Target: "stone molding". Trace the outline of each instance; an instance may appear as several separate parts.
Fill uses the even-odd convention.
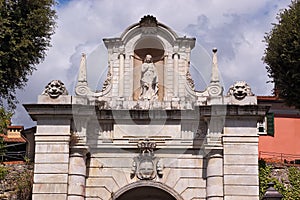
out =
[[[162,183],[153,181],[149,181],[141,180],[142,181],[137,181],[127,185],[121,188],[116,192],[113,194],[110,200],[117,200],[118,198],[119,197],[126,192],[132,189],[145,186],[149,187],[153,187],[164,190],[165,191],[171,195],[177,200],[184,200],[178,193],[168,186]]]

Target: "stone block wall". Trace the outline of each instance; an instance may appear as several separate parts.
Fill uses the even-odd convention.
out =
[[[229,119],[227,122],[227,127],[224,128],[223,142],[224,150],[224,200],[235,200],[240,199],[251,200],[255,200],[259,199],[259,190],[258,167],[258,135],[256,134],[256,130],[253,126],[257,122],[254,120],[237,120],[239,119],[231,120]],[[239,128],[233,125],[239,124]]]
[[[110,199],[111,195],[115,193],[128,184],[139,181],[139,179],[135,177],[131,177],[130,175],[132,168],[132,164],[133,158],[138,154],[122,151],[113,153],[104,149],[97,153],[92,153],[91,156],[88,168],[86,183],[86,200],[105,199]],[[169,187],[174,189],[183,199],[206,199],[206,181],[203,177],[203,175],[206,171],[202,155],[194,155],[191,153],[176,155],[176,153],[164,153],[155,154],[159,157],[163,164],[163,175],[161,178],[157,177],[153,181],[162,183]]]
[[[53,119],[38,120],[37,131],[35,135],[35,153],[34,180],[32,200],[49,199],[64,200],[67,198],[68,190],[69,158],[69,151],[70,129],[70,120],[66,119],[52,118]]]

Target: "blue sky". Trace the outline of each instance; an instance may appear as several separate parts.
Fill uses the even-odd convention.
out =
[[[209,76],[211,61],[211,49],[217,46],[220,73],[226,93],[230,85],[236,80],[246,80],[256,95],[270,95],[273,85],[265,83],[269,80],[262,59],[265,47],[263,41],[265,33],[270,31],[272,27],[271,23],[277,22],[276,15],[280,9],[287,8],[290,1],[284,0],[177,0],[145,0],[141,1],[133,0],[118,1],[114,0],[61,0],[56,8],[58,17],[56,32],[53,36],[51,42],[52,46],[47,53],[45,61],[37,66],[37,70],[29,77],[29,81],[26,87],[17,93],[20,103],[13,118],[13,124],[24,125],[29,128],[34,125],[21,104],[26,103],[37,103],[37,97],[51,80],[60,79],[67,85],[70,94],[74,94],[74,86],[79,66],[80,56],[83,51],[87,54],[89,84],[94,88],[99,88],[104,77],[107,66],[107,53],[102,42],[103,38],[119,36],[127,27],[137,22],[145,15],[150,14],[156,17],[159,22],[163,23],[173,29],[181,36],[185,35],[195,37],[197,45],[192,54],[192,74],[199,89],[204,88]]]

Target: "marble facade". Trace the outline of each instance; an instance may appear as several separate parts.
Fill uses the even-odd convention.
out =
[[[50,82],[36,104],[28,104],[24,105],[29,114],[37,123],[37,132],[35,136],[36,151],[34,173],[33,199],[80,200],[89,200],[164,199],[187,200],[195,199],[222,200],[259,200],[258,175],[258,146],[257,121],[264,117],[268,107],[257,105],[257,99],[246,82],[236,82],[225,96],[219,79],[217,59],[217,50],[213,49],[211,81],[204,91],[196,91],[190,73],[190,54],[195,45],[195,38],[179,37],[173,30],[157,21],[155,17],[147,15],[124,31],[120,37],[104,39],[108,54],[108,75],[101,91],[92,91],[88,85],[86,69],[86,54],[82,55],[75,95],[71,96],[64,89],[63,83],[56,81]],[[151,55],[151,60],[145,61],[146,55]]]

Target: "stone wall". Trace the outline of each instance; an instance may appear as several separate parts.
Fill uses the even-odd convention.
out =
[[[0,182],[0,199],[3,200],[27,200],[31,199],[32,182],[33,178],[33,165],[19,164],[11,164],[7,165],[0,165],[6,168],[8,173],[7,174]]]

